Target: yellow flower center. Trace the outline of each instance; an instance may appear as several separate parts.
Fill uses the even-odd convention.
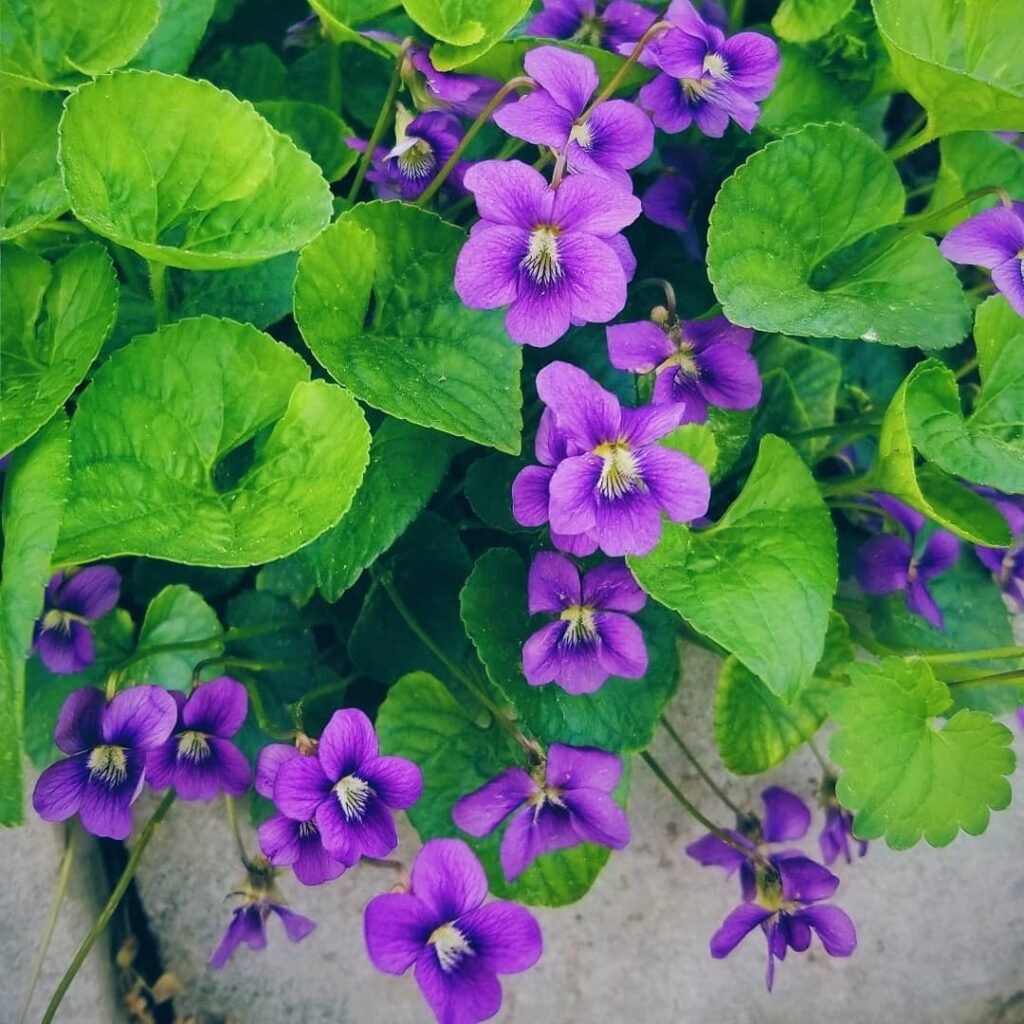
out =
[[[559,279],[564,274],[560,258],[557,240],[561,230],[553,225],[538,225],[530,234],[528,250],[520,264],[538,284],[547,285]]]
[[[465,956],[474,956],[472,948],[463,934],[455,927],[454,922],[449,922],[440,926],[432,932],[427,942],[433,944],[442,970],[448,972],[455,968]]]
[[[333,788],[343,813],[348,820],[361,819],[366,807],[369,797],[373,791],[367,782],[355,775],[349,775],[337,782]]]
[[[607,442],[597,446],[592,453],[603,459],[603,464],[598,482],[598,489],[605,498],[616,499],[634,491],[643,490],[644,486],[635,454],[628,443],[621,439],[614,442]]]
[[[87,760],[87,767],[92,777],[97,778],[108,786],[121,785],[127,776],[127,760],[124,748],[113,745],[101,745],[92,750]]]
[[[577,604],[566,608],[560,615],[560,619],[568,622],[569,626],[564,635],[562,642],[571,645],[575,645],[593,638],[597,633],[593,607]]]
[[[51,609],[45,613],[42,619],[42,628],[44,631],[59,630],[65,634],[69,634],[71,623],[78,618],[71,613],[57,609]]]
[[[702,100],[712,93],[717,86],[717,82],[713,78],[707,79],[680,78],[678,81],[688,101],[693,102]]]
[[[417,180],[429,176],[436,165],[436,159],[432,148],[426,140],[419,139],[411,147],[400,154],[396,158],[400,169],[405,177]]]
[[[185,731],[178,737],[178,757],[193,761],[203,761],[210,755],[210,748],[207,735],[198,731]]]
[[[729,68],[727,63],[723,57],[717,53],[712,53],[706,54],[703,64],[703,70],[714,79],[719,80],[727,80],[731,77]]]

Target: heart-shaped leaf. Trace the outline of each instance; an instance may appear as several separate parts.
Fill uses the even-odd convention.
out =
[[[773,31],[782,39],[796,43],[804,43],[819,38],[824,35],[854,7],[854,0],[783,0],[771,23]]]
[[[133,67],[170,73],[186,73],[199,46],[217,4],[217,0],[159,0],[160,11],[157,25],[131,63]]]
[[[205,316],[177,322],[138,339],[108,358],[82,396],[72,426],[72,488],[57,555],[59,562],[81,562],[125,554],[146,555],[190,564],[226,567],[258,564],[288,555],[337,522],[349,506],[368,463],[369,431],[360,408],[348,393],[323,381],[309,382],[309,369],[297,354],[251,326]]]
[[[319,17],[330,40],[335,43],[355,43],[382,56],[389,57],[397,53],[399,45],[382,39],[376,39],[366,35],[358,29],[368,27],[368,22],[400,6],[399,0],[310,0],[310,5]]]
[[[445,0],[404,0],[403,5],[409,16],[425,31],[440,41],[431,51],[431,60],[439,70],[447,70],[463,65],[485,53],[496,43],[523,17],[530,5],[529,0],[459,0],[458,4]]]

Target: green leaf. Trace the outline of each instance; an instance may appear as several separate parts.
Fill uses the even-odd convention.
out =
[[[842,617],[831,613],[824,654],[812,677],[799,691],[791,703],[784,703],[756,676],[747,670],[735,656],[730,656],[724,663],[718,679],[714,709],[714,730],[719,753],[726,768],[737,774],[757,774],[768,770],[778,764],[815,734],[825,719],[832,694],[844,685],[841,676],[855,659],[849,629]]]
[[[991,377],[1003,350],[1009,345],[1010,341],[1023,331],[1021,317],[1012,309],[1004,296],[996,294],[989,297],[976,309],[974,336],[982,381],[987,384]]]
[[[182,271],[171,275],[178,296],[173,315],[181,319],[205,314],[252,324],[262,330],[291,314],[293,289],[298,258],[297,254],[288,253],[251,266],[214,271]],[[154,325],[150,324],[147,330],[152,332]]]
[[[983,712],[960,709],[938,730],[930,720],[947,711],[951,703],[949,690],[923,661],[888,658],[877,665],[860,662],[851,671],[852,686],[836,695],[831,709],[840,726],[830,744],[830,756],[842,771],[836,791],[841,804],[855,813],[854,832],[859,839],[883,838],[895,850],[911,848],[923,837],[930,846],[944,846],[952,841],[960,829],[975,836],[987,829],[991,810],[1003,810],[1011,801],[1011,788],[1005,777],[1013,772],[1016,758],[1010,748],[1012,732]]]
[[[216,0],[159,0],[160,11],[157,26],[130,64],[134,67],[171,73],[185,73],[188,69],[204,35],[216,5]]]
[[[50,560],[57,538],[68,489],[68,442],[66,418],[60,413],[34,440],[14,454],[4,480],[2,517],[3,545],[2,577],[0,581],[0,825],[12,826],[22,821],[22,742],[25,696],[25,663],[32,640],[33,625],[43,610],[45,586],[50,576]]]
[[[527,569],[518,554],[506,548],[493,548],[479,558],[460,596],[462,619],[490,679],[504,700],[511,704],[527,733],[544,744],[560,742],[575,746],[592,746],[628,754],[645,748],[651,743],[658,719],[679,686],[679,661],[671,615],[653,604],[634,617],[643,631],[649,655],[649,670],[643,679],[633,681],[612,676],[596,693],[574,697],[554,684],[534,688],[526,683],[522,672],[521,647],[533,630],[527,610]]]
[[[472,462],[466,472],[464,490],[467,499],[473,511],[482,522],[494,529],[509,533],[530,533],[531,529],[520,526],[512,516],[511,490],[514,479],[523,468],[530,464],[529,460],[493,452]]]
[[[474,716],[475,709],[460,705],[439,680],[423,671],[404,676],[391,688],[375,722],[383,753],[405,757],[420,765],[425,786],[420,800],[406,813],[423,840],[440,836],[458,836],[475,849],[487,872],[490,890],[495,896],[533,905],[560,906],[576,901],[588,891],[611,854],[608,848],[589,843],[540,857],[510,886],[505,880],[497,857],[503,828],[480,841],[459,832],[451,819],[451,809],[458,798],[475,790],[505,769],[522,761],[522,751],[490,720],[482,725]]]
[[[453,453],[454,443],[449,438],[399,420],[386,419],[374,434],[366,473],[349,510],[339,523],[298,553],[298,557],[311,570],[317,586],[328,601],[335,602],[380,555],[389,549],[422,510],[441,482]]]
[[[256,105],[257,111],[275,128],[291,137],[299,149],[309,154],[318,165],[327,181],[332,182],[339,180],[353,167],[359,156],[357,151],[348,147],[344,140],[357,134],[344,121],[331,111],[317,104],[297,101],[265,101]]]
[[[878,28],[891,57],[896,76],[926,111],[932,136],[965,130],[1018,130],[1024,122],[1024,72],[1020,56],[1020,8],[1018,0],[872,0]]]
[[[79,246],[52,265],[23,249],[5,246],[0,271],[0,301],[4,308],[2,340],[3,374],[0,383],[0,454],[6,453],[30,437],[60,409],[84,377],[115,323],[118,297],[117,281],[109,254],[101,244],[89,243]]]
[[[888,158],[872,140],[850,125],[813,125],[773,142],[749,158],[722,186],[711,214],[707,270],[725,315],[734,322],[766,331],[805,337],[860,338],[885,344],[930,349],[952,346],[962,340],[969,326],[969,311],[954,269],[940,254],[934,241],[921,235],[882,232],[902,220],[905,195],[899,176]]]
[[[661,441],[664,446],[682,452],[702,465],[709,475],[714,473],[718,463],[718,448],[713,431],[708,424],[688,423],[676,429]]]
[[[792,43],[804,43],[822,37],[854,7],[854,0],[783,0],[771,23],[772,29],[780,38]]]
[[[159,12],[159,0],[105,0],[97,4],[84,4],[54,0],[1,0],[0,19],[4,26],[0,48],[0,76],[37,88],[72,89],[91,76],[101,75],[129,62],[156,26]]]
[[[0,149],[0,239],[11,239],[23,234],[41,223],[56,219],[68,208],[68,200],[60,174],[57,157],[57,128],[62,110],[60,98],[56,95],[25,88],[2,87],[0,91],[0,128],[5,142]]]
[[[136,654],[160,645],[199,641],[215,636],[222,631],[216,613],[198,593],[183,585],[173,585],[165,588],[151,600],[146,611],[136,646]],[[140,659],[127,667],[122,678],[122,684],[154,683],[171,689],[186,690],[192,681],[193,671],[198,663],[222,653],[223,643],[214,639],[210,644],[185,650],[155,654]]]
[[[440,41],[431,51],[431,60],[437,69],[443,71],[461,66],[486,53],[514,27],[528,10],[531,0],[433,0],[403,0],[403,6],[410,17],[425,31]]]
[[[60,562],[82,562],[125,554],[144,555],[192,564],[225,567],[257,564],[288,555],[337,522],[350,504],[367,465],[370,435],[360,408],[348,393],[323,381],[309,382],[309,369],[296,353],[248,325],[203,317],[177,322],[136,340],[107,359],[81,397],[72,428],[72,490],[58,552]]]
[[[246,46],[234,47],[224,51],[216,62],[202,69],[204,78],[239,98],[255,103],[282,99],[287,95],[288,69],[282,60],[264,43]]]
[[[67,100],[61,124],[61,159],[72,210],[89,228],[157,263],[189,269],[214,269],[258,262],[300,248],[326,226],[331,216],[331,194],[315,163],[286,136],[270,127],[249,105],[205,82],[152,72],[126,71],[106,76],[80,88]]]
[[[358,44],[376,53],[388,56],[397,53],[397,45],[365,36],[355,28],[399,6],[398,0],[310,0],[310,5],[319,16],[329,38],[335,43],[349,42]]]
[[[470,310],[462,305],[452,286],[454,263],[465,237],[464,231],[430,213],[398,202],[371,202],[349,210],[301,252],[295,291],[295,315],[306,344],[329,373],[370,405],[400,419],[467,438],[514,454],[519,451],[522,425],[519,380],[521,349],[508,341],[499,313]]]
[[[777,696],[790,701],[811,676],[823,653],[830,608],[837,581],[836,537],[831,518],[809,470],[791,446],[771,434],[763,439],[755,464],[741,494],[714,527],[692,532],[683,526],[667,524],[658,547],[648,556],[627,559],[641,586],[657,600],[679,613],[693,628],[729,650]]]

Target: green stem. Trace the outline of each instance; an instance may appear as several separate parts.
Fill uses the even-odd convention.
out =
[[[424,206],[440,189],[451,172],[456,166],[471,143],[493,113],[509,94],[519,88],[533,88],[535,84],[534,80],[527,76],[519,76],[510,80],[502,86],[469,127],[461,141],[426,189],[415,202],[415,206]]]
[[[229,668],[238,668],[256,672],[300,671],[314,667],[322,661],[322,657],[291,662],[283,661],[262,661],[231,656],[224,656],[204,660],[196,664],[192,678],[197,679],[204,670],[214,666]]]
[[[961,689],[977,686],[987,686],[1024,681],[1024,670],[1014,670],[979,676],[974,676],[957,680],[944,680],[948,686],[955,686]]]
[[[808,747],[826,775],[831,776],[834,774],[833,768],[819,750],[817,746],[810,737],[805,741]]]
[[[160,802],[134,844],[123,872],[97,920],[83,941],[58,985],[42,1019],[41,1024],[51,1024],[68,989],[95,943],[105,929],[120,903],[133,877],[144,852],[175,798],[175,792],[171,788]]]
[[[236,804],[234,798],[228,794],[225,794],[225,805],[227,817],[239,857],[244,867],[248,870],[253,866],[249,857],[241,834]]]
[[[936,211],[923,213],[904,218],[903,224],[904,228],[912,228],[919,231],[922,225],[932,221],[940,221],[948,215],[980,199],[990,195],[997,195],[1003,200],[1007,194],[1005,189],[999,186],[985,186],[969,192],[956,201]]]
[[[351,675],[338,680],[323,684],[309,691],[296,701],[288,706],[297,728],[301,729],[303,724],[303,713],[307,704],[313,701],[336,692],[344,692],[355,677]]]
[[[368,170],[376,148],[384,134],[391,116],[396,98],[402,81],[401,70],[411,40],[405,39],[397,56],[389,86],[370,137],[358,163],[355,177],[347,197],[350,204],[355,202]]]
[[[1020,646],[980,649],[971,651],[943,652],[932,654],[921,654],[921,658],[933,665],[940,664],[953,664],[966,662],[1010,659],[1024,657],[1024,647]]]
[[[153,261],[147,261],[151,293],[155,309],[156,323],[158,327],[168,322],[169,318],[169,308],[166,279],[167,266]]]
[[[895,148],[901,146],[920,133],[927,123],[927,113],[922,111],[907,127],[903,133],[891,144],[890,150]]]
[[[653,37],[673,27],[668,21],[658,21],[649,27],[638,41],[629,55],[612,78],[599,92],[577,120],[577,124],[584,124],[598,105],[614,95],[640,57],[643,51]]]
[[[729,20],[730,30],[733,33],[738,32],[744,24],[746,0],[733,0],[731,7]]]
[[[661,715],[660,722],[681,752],[689,761],[703,780],[716,796],[740,819],[746,816],[742,810],[734,803],[712,777],[699,761],[665,715]]]
[[[57,884],[54,894],[49,916],[44,930],[40,947],[34,960],[27,991],[18,1018],[18,1024],[24,1024],[57,923],[60,909],[67,891],[79,829],[71,825],[68,830],[65,849],[60,865]]]
[[[249,705],[260,729],[268,735],[285,742],[293,740],[295,736],[295,730],[282,731],[276,723],[272,722],[267,714],[259,688],[249,679],[243,677],[242,681],[248,695]]]
[[[927,122],[922,129],[917,133],[899,140],[886,152],[890,159],[894,162],[914,151],[933,141],[937,137]]]

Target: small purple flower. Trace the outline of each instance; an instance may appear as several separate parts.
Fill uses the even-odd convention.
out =
[[[391,150],[381,156],[379,152],[375,156],[373,169],[367,174],[367,180],[376,186],[378,196],[383,199],[398,198],[407,201],[415,200],[424,192],[437,173],[455,151],[463,135],[461,124],[454,115],[441,111],[429,111],[414,117],[400,106],[395,129],[396,141]],[[448,179],[457,183],[458,176]]]
[[[654,128],[649,118],[640,108],[625,100],[609,100],[598,105],[583,123],[580,119],[599,84],[598,74],[593,61],[585,56],[547,46],[528,51],[524,61],[525,70],[541,87],[495,113],[494,121],[511,136],[539,145],[549,146],[559,154],[567,147],[567,167],[570,173],[592,174],[609,178],[628,192],[633,191],[628,170],[643,162],[653,150]]]
[[[228,677],[221,677],[198,685],[187,698],[179,690],[171,693],[177,707],[177,723],[171,738],[147,754],[146,779],[153,788],[159,790],[173,786],[182,800],[211,800],[220,792],[239,797],[249,788],[250,770],[248,761],[230,740],[242,727],[248,712],[247,692],[242,684]]]
[[[779,786],[771,786],[761,793],[765,810],[763,822],[754,816],[741,822],[738,830],[729,830],[730,837],[753,852],[769,856],[769,845],[799,840],[807,834],[811,820],[811,812],[807,805],[799,796]],[[739,871],[742,896],[745,901],[753,900],[756,893],[756,877],[752,860],[740,850],[711,833],[685,847],[687,855],[702,865],[724,868],[727,878]],[[800,855],[797,850],[776,852],[770,857],[783,859]]]
[[[820,794],[820,801],[825,810],[825,823],[819,836],[819,843],[825,865],[831,866],[841,855],[847,864],[852,863],[851,840],[857,844],[859,857],[864,857],[870,844],[865,840],[857,840],[853,835],[853,815],[841,806],[836,797],[835,778],[828,776],[824,779]]]
[[[307,886],[318,885],[339,877],[351,865],[332,856],[323,845],[315,818],[298,821],[278,812],[259,826],[257,832],[260,848],[274,867],[291,867],[298,881]],[[305,756],[294,746],[287,744],[270,744],[262,749],[257,762],[255,788],[260,795],[272,800],[275,780],[281,765],[297,757]]]
[[[849,957],[857,946],[855,926],[846,913],[836,906],[820,903],[834,895],[840,880],[826,868],[801,855],[776,862],[768,869],[761,869],[758,873],[756,901],[743,903],[732,911],[710,941],[711,956],[717,959],[725,958],[755,927],[760,926],[767,939],[768,953],[766,985],[769,992],[773,988],[775,960],[784,960],[788,948],[801,953],[809,948],[813,932],[817,934],[826,952],[832,957]]]
[[[662,72],[639,90],[640,105],[649,110],[656,126],[670,133],[681,132],[695,122],[704,135],[717,138],[723,135],[731,118],[747,132],[752,130],[760,115],[757,103],[771,92],[780,67],[779,49],[771,39],[758,33],[744,32],[727,39],[721,29],[704,21],[688,0],[673,0],[665,17],[675,26],[653,41],[645,53],[642,63],[656,67]]]
[[[91,627],[93,623],[113,609],[119,600],[121,577],[111,566],[91,566],[70,575],[60,572],[53,574],[46,588],[44,612],[34,627],[34,647],[47,669],[54,674],[74,674],[91,665],[96,660]]]
[[[682,423],[683,407],[680,403],[623,408],[614,395],[599,386],[583,370],[561,361],[545,366],[536,377],[538,394],[554,416],[554,429],[563,438],[560,445],[549,444],[547,455],[564,452],[550,476],[524,469],[512,484],[513,514],[522,525],[537,525],[544,501],[553,534],[592,537],[605,555],[648,554],[660,540],[663,510],[674,522],[689,522],[706,513],[711,489],[706,471],[689,457],[655,443]]]
[[[604,179],[579,174],[565,179],[557,189],[550,187],[538,171],[521,162],[486,161],[473,165],[465,174],[465,187],[474,194],[481,220],[475,225],[459,255],[455,271],[455,288],[463,302],[471,308],[488,309],[509,306],[504,325],[515,342],[544,347],[556,342],[573,324],[604,322],[616,316],[625,306],[627,282],[635,269],[635,259],[621,231],[640,215],[640,200]]]
[[[274,883],[275,871],[259,857],[256,862],[248,866],[248,878],[246,884],[235,895],[242,896],[242,902],[233,912],[232,919],[220,943],[209,960],[210,966],[216,969],[223,967],[233,955],[238,946],[244,943],[256,951],[267,946],[266,923],[271,912],[281,920],[287,936],[294,943],[300,942],[316,928],[315,922],[287,907],[281,900]]]
[[[507,818],[514,814],[501,841],[500,858],[505,878],[512,883],[538,856],[589,841],[618,850],[627,846],[631,834],[625,813],[610,795],[621,778],[622,762],[617,755],[601,750],[552,744],[539,779],[519,767],[509,768],[476,791],[458,800],[451,813],[456,826],[477,838],[490,834]]]
[[[397,846],[398,838],[391,811],[407,808],[416,802],[422,790],[422,775],[417,765],[403,758],[380,756],[377,737],[369,718],[359,709],[347,708],[335,712],[321,735],[316,756],[294,757],[279,765],[273,787],[273,801],[284,816],[299,822],[315,820],[324,847],[336,860],[352,865],[362,856],[385,857]]]
[[[632,48],[656,19],[656,12],[647,7],[629,0],[613,0],[609,4],[595,0],[542,0],[543,10],[534,16],[527,26],[527,35],[568,40],[617,52],[626,47]]]
[[[1018,496],[1007,496],[988,488],[978,488],[978,492],[985,496],[1002,515],[1010,528],[1012,536],[1011,545],[1007,548],[994,548],[975,545],[975,551],[980,561],[992,574],[1004,593],[1013,603],[1019,611],[1024,611],[1024,501]]]
[[[132,830],[131,806],[143,788],[147,753],[165,742],[176,724],[177,706],[171,696],[158,686],[146,685],[118,692],[108,704],[102,691],[88,686],[69,694],[59,714],[53,739],[59,749],[70,756],[46,768],[38,779],[33,794],[33,808],[45,821],[58,822],[79,814],[83,828],[94,835],[123,840]]]
[[[706,155],[702,149],[689,146],[670,146],[662,148],[660,154],[663,164],[661,172],[641,196],[643,214],[654,223],[681,235],[686,254],[692,259],[701,260],[703,243],[690,216],[698,179],[706,164]]]
[[[540,552],[530,567],[528,582],[529,613],[533,615],[544,613],[558,615],[557,619],[538,630],[524,644],[522,656],[524,676],[530,685],[538,686],[553,682],[569,693],[575,695],[595,692],[612,675],[633,679],[640,679],[647,672],[648,658],[642,630],[625,614],[639,612],[646,604],[646,597],[623,562],[609,562],[592,569],[581,578],[578,569],[568,558],[553,552]]]
[[[438,107],[476,119],[500,88],[502,83],[494,79],[482,76],[443,72],[435,68],[425,47],[415,44],[408,49],[407,57],[410,70],[403,69],[405,79],[418,105],[422,107]],[[426,88],[422,87],[416,73],[421,76]]]
[[[372,899],[365,909],[364,934],[370,960],[378,970],[399,976],[414,966],[415,980],[439,1024],[475,1024],[493,1017],[500,1009],[502,995],[498,975],[523,972],[538,962],[543,948],[538,922],[523,906],[500,900],[483,905],[488,893],[487,879],[479,861],[464,842],[454,839],[432,839],[423,846],[412,866],[410,892],[382,894]]]
[[[868,594],[881,595],[904,591],[908,610],[923,617],[938,629],[944,629],[944,619],[927,586],[927,581],[943,573],[957,561],[960,543],[952,533],[937,529],[926,539],[922,536],[926,520],[922,514],[888,495],[876,495],[876,500],[886,514],[906,532],[906,538],[896,534],[882,534],[871,539],[861,547],[858,558],[857,576],[863,590]]]
[[[752,409],[760,401],[762,385],[756,361],[749,352],[754,333],[752,329],[735,326],[722,315],[703,321],[680,321],[662,309],[664,323],[649,320],[613,325],[606,328],[610,360],[615,367],[632,373],[656,373],[652,399],[654,403],[685,403],[683,423],[705,423],[709,405],[736,410]]]
[[[989,270],[995,287],[1004,294],[1011,307],[1020,315],[1024,317],[1024,202],[1013,202],[1011,206],[1002,205],[975,215],[950,230],[939,247],[946,258],[956,263],[976,265]]]

